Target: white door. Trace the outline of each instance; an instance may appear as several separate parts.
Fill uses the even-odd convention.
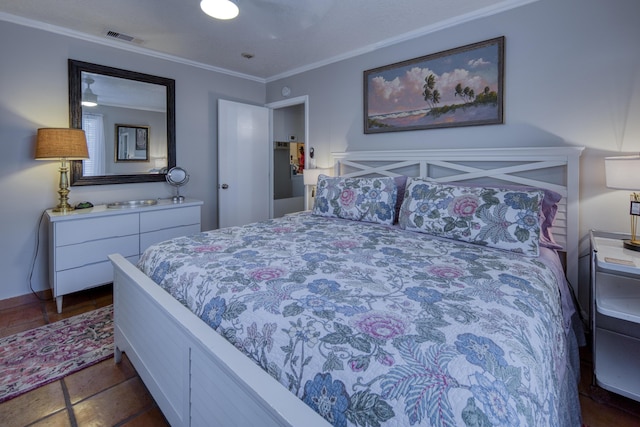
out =
[[[224,100],[218,100],[218,224],[219,228],[245,224],[268,219],[270,214],[271,176],[270,178],[271,151],[268,108],[245,104]]]

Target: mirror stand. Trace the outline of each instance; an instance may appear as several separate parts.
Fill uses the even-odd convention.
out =
[[[186,184],[189,180],[189,176],[186,171],[182,168],[178,167],[173,167],[167,172],[166,176],[166,180],[168,183],[176,188],[176,195],[172,199],[174,203],[181,203],[185,200],[184,196],[180,195],[180,187]]]

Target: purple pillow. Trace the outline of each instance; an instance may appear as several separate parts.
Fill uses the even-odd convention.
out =
[[[540,245],[552,249],[563,249],[563,247],[555,242],[551,231],[557,210],[558,209],[557,204],[562,198],[560,194],[551,190],[544,189],[544,195],[540,215],[540,229],[541,233],[540,238]]]

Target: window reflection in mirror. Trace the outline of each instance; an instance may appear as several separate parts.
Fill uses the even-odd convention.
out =
[[[82,126],[86,133],[90,159],[83,161],[83,176],[157,173],[167,165],[166,124],[166,88],[163,86],[102,75],[94,73],[81,72],[82,82],[92,79],[91,90],[97,100],[95,106],[82,108]],[[148,138],[148,146],[134,147],[142,143],[135,130],[149,130],[144,136]],[[126,138],[131,146],[125,143]]]
[[[69,60],[71,127],[83,127],[86,133],[90,160],[74,162],[72,173],[72,185],[107,184],[115,183],[161,181],[169,168],[175,166],[175,141],[174,80],[109,67]],[[127,138],[117,134],[123,128],[136,130],[135,137]]]

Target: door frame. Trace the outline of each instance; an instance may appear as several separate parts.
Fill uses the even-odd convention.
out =
[[[308,95],[301,96],[274,102],[265,105],[269,110],[270,134],[270,138],[271,144],[273,144],[274,138],[273,111],[282,108],[298,105],[304,105],[304,137],[305,159],[305,165],[311,166],[309,155],[310,154],[309,127],[309,99]],[[272,148],[269,152],[270,177],[269,214],[270,218],[273,218],[274,182],[273,178],[274,174],[273,166],[274,164],[273,152]],[[305,210],[308,205],[309,198],[310,196],[307,188],[305,186],[304,195],[304,204]]]

